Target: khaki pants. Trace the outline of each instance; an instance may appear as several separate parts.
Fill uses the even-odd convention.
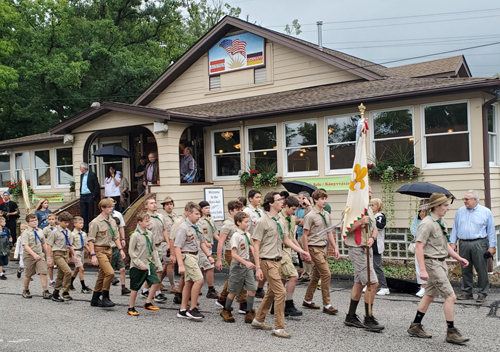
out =
[[[312,301],[314,294],[317,289],[317,285],[320,278],[321,278],[321,287],[323,302],[324,307],[330,303],[330,293],[329,291],[331,278],[331,274],[328,263],[327,259],[326,248],[314,247],[309,247],[309,252],[311,256],[313,263],[313,267],[311,280],[309,283],[304,300],[308,301]]]
[[[281,279],[281,262],[277,262],[264,260],[261,260],[260,263],[263,273],[268,283],[268,289],[262,301],[256,314],[256,320],[259,322],[264,322],[267,314],[274,301],[274,313],[275,323],[274,329],[283,329],[284,327],[285,316],[284,316],[286,292]]]
[[[62,290],[64,292],[69,292],[69,288],[71,283],[72,272],[66,260],[66,251],[55,251],[52,252],[54,264],[58,266],[58,271],[54,289],[58,291]]]
[[[237,301],[241,304],[246,303],[247,297],[247,291],[243,289],[239,294],[237,297]],[[222,291],[220,294],[221,301],[226,299],[229,292],[228,291],[228,286],[229,278],[228,278],[225,283]],[[230,265],[232,261],[232,255],[231,251],[226,250],[224,254],[226,262]]]
[[[309,279],[311,278],[312,274],[313,264],[306,263],[303,259],[302,262],[303,272],[302,277]],[[298,241],[301,248],[303,249],[302,238],[300,236]]]
[[[112,248],[98,247],[98,245],[95,249],[96,256],[98,261],[99,268],[98,277],[94,288],[94,292],[109,291],[114,273],[113,269],[110,262],[112,255]]]

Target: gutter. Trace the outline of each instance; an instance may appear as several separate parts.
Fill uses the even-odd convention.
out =
[[[490,173],[489,150],[488,122],[488,110],[491,106],[493,104],[500,100],[500,90],[496,90],[494,94],[495,96],[494,98],[485,102],[482,106],[482,121],[483,143],[483,158],[484,178],[485,200],[485,206],[491,210],[491,180]]]

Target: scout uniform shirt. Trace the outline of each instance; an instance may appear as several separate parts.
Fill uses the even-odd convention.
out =
[[[203,234],[198,227],[198,223],[196,224],[191,223],[189,219],[185,218],[187,219],[179,226],[175,239],[174,246],[180,248],[182,252],[198,252],[200,247],[200,243],[207,242]]]
[[[129,248],[128,252],[130,257],[130,268],[137,268],[143,270],[140,266],[145,265],[149,268],[149,263],[153,263],[157,269],[162,267],[162,265],[158,255],[158,253],[155,249],[150,237],[151,233],[148,231],[142,232],[138,226],[135,230],[130,237]]]
[[[199,225],[200,229],[203,233],[205,238],[209,244],[213,245],[214,241],[214,235],[218,234],[216,225],[215,224],[211,217],[202,217],[199,222]]]
[[[86,244],[87,245],[88,243],[88,237],[86,233],[82,231],[77,231],[75,228],[71,234],[73,236],[71,241],[75,250],[83,250]]]
[[[29,246],[35,254],[42,256],[43,252],[42,243],[46,243],[45,239],[42,234],[42,230],[38,228],[34,229],[28,225],[28,228],[22,233],[21,238],[21,244]],[[23,255],[31,256],[26,250]]]
[[[166,230],[166,223],[164,218],[162,214],[156,213],[156,215],[152,215],[148,213],[150,216],[151,220],[151,224],[149,229],[148,230],[150,237],[149,237],[152,241],[153,245],[157,246],[161,244],[162,242],[166,242],[163,235],[163,231]]]
[[[119,238],[119,234],[117,225],[114,219],[110,215],[109,220],[105,219],[101,214],[95,218],[89,225],[88,241],[93,241],[95,246],[106,247],[111,246],[112,241]]]
[[[259,208],[255,208],[251,205],[248,205],[243,211],[250,216],[250,223],[249,228],[246,230],[252,235],[255,228],[255,226],[257,222],[262,216],[264,212],[260,209]]]
[[[358,227],[354,232],[347,234],[344,240],[346,246],[351,247],[366,247],[366,231],[363,227]],[[370,218],[370,221],[368,227],[368,237],[371,237],[373,230],[376,226],[376,222],[373,211],[372,211],[370,206],[367,211]],[[360,244],[356,244],[356,236],[361,236],[361,240]]]
[[[327,228],[332,226],[331,218],[329,214],[323,209],[319,212],[315,206],[305,217],[304,224],[303,228],[309,230],[309,234],[307,239],[309,246],[326,246],[328,238],[326,233],[320,235],[319,233]]]
[[[250,246],[251,244],[250,239],[250,235],[242,230],[238,228],[238,229],[233,235],[230,242],[231,244],[231,248],[236,248],[237,250],[237,254],[243,259],[247,261],[249,261],[250,255]]]
[[[46,226],[43,230],[41,230],[46,241],[48,239],[50,232],[54,231],[55,230],[57,226],[51,226],[50,225]]]
[[[283,247],[283,237],[285,234],[285,219],[278,214],[275,218],[271,217],[268,212],[265,212],[261,219],[257,222],[252,238],[261,242],[259,250],[259,258],[276,259],[274,258],[282,257]]]
[[[220,233],[224,233],[228,235],[227,236],[225,243],[225,248],[226,252],[231,250],[231,245],[230,241],[232,236],[238,229],[238,228],[235,223],[233,218],[229,217],[229,218],[225,220],[221,228]]]
[[[165,225],[170,239],[170,237],[171,229],[175,221],[178,217],[175,213],[169,214],[165,212],[162,214],[165,220]]]
[[[71,241],[72,237],[70,230],[67,227],[64,231],[60,226],[57,226],[55,230],[50,233],[47,242],[47,244],[51,246],[53,251],[67,251],[72,245]]]
[[[168,233],[169,237],[170,240],[174,240],[175,241],[178,230],[180,225],[185,222],[186,218],[184,215],[182,215],[177,218],[176,218],[171,227],[171,231]]]
[[[286,216],[285,212],[283,209],[280,213],[280,214],[285,220],[285,228],[283,229],[286,237],[293,241],[295,237],[294,234],[295,224],[296,220],[295,216],[291,215],[292,216]],[[291,248],[287,247],[284,247],[284,252],[285,252],[291,256]]]
[[[442,224],[446,230],[446,224],[443,219],[439,219],[435,214],[431,212],[430,215],[426,216],[420,223],[418,227],[416,241],[424,243],[425,245],[423,249],[424,257],[438,259],[442,259],[448,257],[448,242],[447,235],[443,231],[438,221]]]

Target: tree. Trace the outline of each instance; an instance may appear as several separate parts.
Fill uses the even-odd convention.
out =
[[[12,89],[16,87],[16,82],[18,75],[16,70],[8,65],[10,57],[14,52],[16,48],[16,43],[13,39],[11,34],[14,25],[18,20],[18,16],[9,6],[5,0],[0,0],[0,92],[7,89]]]
[[[300,30],[301,26],[298,21],[298,19],[294,19],[291,25],[288,24],[286,25],[284,30],[286,34],[291,35],[295,34],[297,37],[302,31]]]

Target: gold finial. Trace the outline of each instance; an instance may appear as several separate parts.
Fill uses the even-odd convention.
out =
[[[359,110],[361,114],[361,118],[365,117],[364,116],[364,113],[366,109],[366,108],[362,102],[358,107]]]

